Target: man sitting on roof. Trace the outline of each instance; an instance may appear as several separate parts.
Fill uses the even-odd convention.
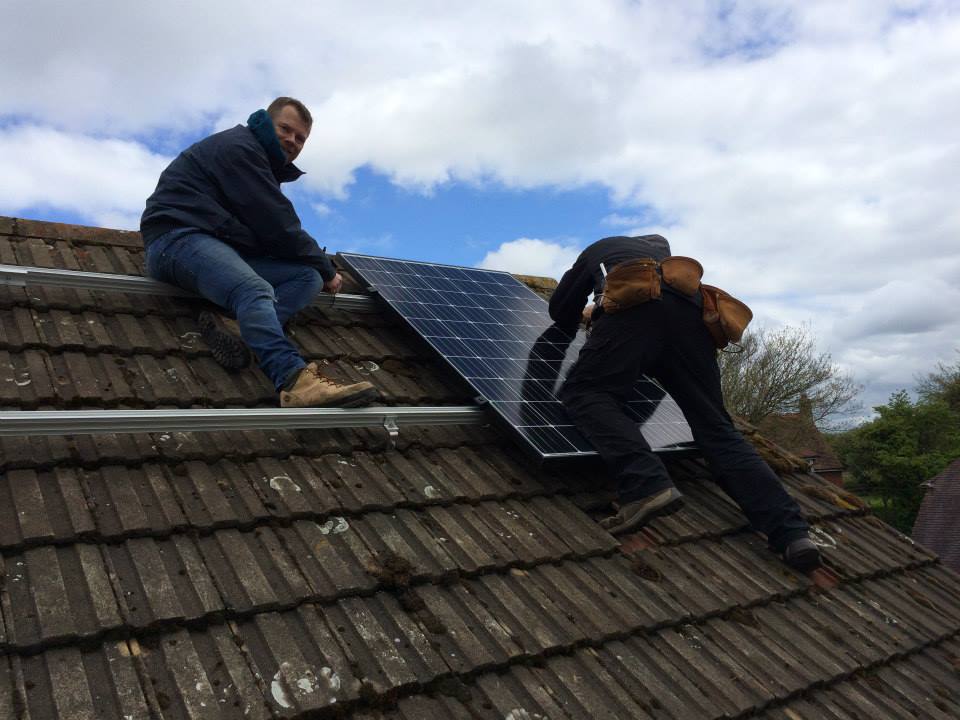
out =
[[[820,566],[820,552],[808,536],[809,527],[794,499],[786,492],[777,476],[736,429],[724,407],[714,341],[702,319],[702,302],[698,291],[688,296],[663,283],[661,296],[609,314],[599,305],[592,312],[592,329],[559,395],[574,424],[590,440],[618,481],[619,511],[600,523],[614,535],[638,529],[655,516],[676,512],[684,504],[665,467],[638,430],[637,423],[625,413],[624,402],[643,373],[658,381],[678,404],[690,426],[694,438],[720,487],[738,503],[753,527],[766,535],[771,548],[795,569],[806,570]],[[604,238],[587,247],[564,275],[550,301],[549,312],[556,325],[573,330],[580,321],[591,291],[599,298],[604,290],[605,272],[626,261],[649,257],[659,263],[672,254],[667,240],[660,235]]]
[[[280,96],[267,107],[251,114],[246,126],[239,125],[201,140],[182,152],[162,173],[156,189],[147,201],[141,220],[147,275],[196,293],[230,312],[236,319],[243,342],[227,330],[215,313],[200,313],[200,331],[219,363],[232,370],[247,366],[250,346],[260,366],[276,387],[282,407],[357,406],[369,403],[377,394],[370,382],[342,385],[323,375],[316,363],[307,363],[284,333],[283,326],[297,312],[310,304],[320,290],[338,293],[343,280],[324,251],[302,227],[293,206],[280,189],[280,183],[298,179],[303,173],[292,163],[302,149],[311,131],[312,117],[300,100]]]

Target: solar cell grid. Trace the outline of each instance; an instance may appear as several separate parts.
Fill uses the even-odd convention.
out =
[[[399,313],[543,459],[595,455],[593,449],[571,423],[555,394],[585,340],[582,331],[573,336],[552,325],[545,301],[509,273],[351,254],[340,254],[353,273],[378,292]],[[634,397],[627,404],[645,438],[655,450],[676,449],[693,441],[690,431],[676,403],[654,383],[644,378],[637,384]]]

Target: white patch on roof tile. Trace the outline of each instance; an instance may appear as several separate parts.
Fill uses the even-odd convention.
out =
[[[331,692],[336,693],[341,689],[341,681],[337,673],[330,668],[325,666],[320,670],[320,675],[326,682]],[[330,701],[332,702],[336,702],[335,698]]]
[[[334,534],[339,534],[345,532],[350,528],[346,518],[338,516],[327,521],[322,524],[318,524],[318,527],[323,535]]]
[[[428,485],[423,488],[423,493],[425,497],[433,499],[441,497],[440,493],[433,485]]]
[[[303,492],[299,485],[294,482],[288,475],[281,475],[270,478],[269,485],[274,491],[281,492],[291,488],[296,492]]]
[[[299,688],[305,692],[312,693],[315,689],[314,683],[309,674],[304,677],[298,679],[296,684]]]
[[[504,720],[549,720],[549,717],[538,713],[531,713],[523,708],[517,708],[510,711],[504,716]]]
[[[339,676],[329,667],[320,668],[319,676],[309,669],[293,681],[293,685],[300,691],[307,694],[311,694],[324,687],[333,695],[341,689],[341,682]],[[288,690],[290,686],[286,680],[286,676],[290,675],[291,665],[287,662],[283,662],[275,674],[271,686],[271,694],[279,706],[286,709],[294,706],[294,699]],[[331,704],[336,702],[336,698],[332,696],[329,701]]]
[[[285,669],[289,667],[289,663],[283,662],[277,671],[274,676],[271,685],[271,693],[276,703],[283,708],[289,708],[293,707],[293,701],[280,677],[284,673]]]
[[[810,537],[813,542],[820,547],[828,549],[833,549],[837,548],[838,544],[834,537],[818,526],[812,526],[810,529]]]
[[[376,363],[372,361],[362,361],[362,362],[355,364],[354,368],[364,373],[377,372],[381,367]]]

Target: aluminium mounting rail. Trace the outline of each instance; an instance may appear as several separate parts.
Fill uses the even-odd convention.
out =
[[[33,286],[55,286],[75,289],[161,295],[181,297],[197,297],[193,293],[153,279],[139,276],[0,264],[0,284],[22,287]],[[377,297],[360,295],[319,293],[314,301],[314,306],[365,312],[380,310]]]
[[[69,435],[115,433],[166,432],[330,428],[384,427],[395,444],[400,425],[486,424],[488,420],[484,411],[477,406],[433,406],[429,407],[369,407],[352,409],[336,408],[281,408],[108,410],[22,410],[0,411],[0,436]]]

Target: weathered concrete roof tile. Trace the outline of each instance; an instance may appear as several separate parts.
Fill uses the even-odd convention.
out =
[[[169,540],[156,540],[145,538],[135,538],[120,544],[106,546],[112,577],[117,586],[117,592],[122,601],[125,623],[132,628],[149,629],[170,625],[187,620],[196,620],[224,610],[224,603],[211,577],[211,569],[201,556],[194,542],[183,536],[176,536]]]
[[[9,657],[10,665],[0,664],[0,716],[14,718],[46,718],[149,717],[151,711],[127,644],[120,641],[107,643],[92,650],[84,650],[74,647],[57,648],[38,655]]]
[[[270,692],[270,678],[257,677],[251,669],[235,634],[225,625],[215,625],[200,631],[178,630],[167,635],[151,636],[138,642],[131,641],[132,652],[142,676],[149,679],[142,685],[146,689],[151,713],[160,718],[182,720],[252,718],[263,720],[274,717],[266,700]]]
[[[19,651],[30,651],[48,644],[61,644],[78,641],[98,635],[121,624],[120,613],[99,547],[95,545],[78,544],[59,548],[49,546],[30,549],[7,557],[3,586],[0,596],[8,632],[8,642]]]

